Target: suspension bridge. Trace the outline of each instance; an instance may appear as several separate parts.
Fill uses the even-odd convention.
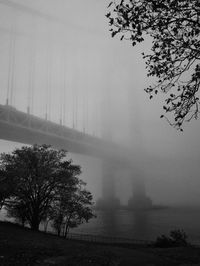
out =
[[[131,167],[134,156],[132,152],[120,146],[112,141],[110,99],[107,81],[108,64],[102,64],[102,55],[99,56],[95,49],[92,49],[88,42],[88,38],[82,38],[83,29],[76,25],[72,25],[56,17],[10,0],[0,0],[0,87],[0,139],[14,141],[26,144],[50,144],[56,148],[66,149],[71,152],[99,158],[103,160],[102,194],[103,198],[99,202],[100,207],[119,207],[119,201],[115,198],[114,178],[117,167]],[[150,202],[145,194],[144,185],[141,181],[138,187],[137,205],[148,206]],[[101,84],[101,90],[96,90],[97,84]],[[104,63],[107,59],[105,54]]]

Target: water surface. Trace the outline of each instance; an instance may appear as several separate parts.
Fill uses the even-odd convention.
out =
[[[88,223],[82,225],[75,229],[71,230],[71,232],[90,234],[119,237],[126,238],[131,238],[145,240],[154,240],[158,236],[162,234],[169,234],[170,230],[177,229],[183,229],[186,233],[191,241],[196,243],[200,243],[200,209],[192,208],[168,208],[164,209],[143,211],[135,211],[121,210],[114,212],[96,211],[97,217],[93,219]]]

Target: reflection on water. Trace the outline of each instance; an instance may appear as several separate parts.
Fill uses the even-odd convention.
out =
[[[110,236],[126,238],[130,238],[148,240],[153,240],[159,235],[164,234],[168,234],[170,230],[177,229],[182,229],[186,232],[189,237],[191,241],[200,243],[200,229],[199,225],[200,221],[200,209],[186,209],[170,208],[168,209],[153,210],[143,211],[135,211],[121,210],[113,212],[105,211],[96,211],[97,218],[91,220],[88,224],[84,224],[77,228],[70,231],[72,232]]]
[[[78,228],[71,230],[71,232],[83,233],[94,234],[109,236],[121,237],[128,238],[147,239],[148,234],[150,231],[148,220],[148,212],[141,212],[143,211],[133,212],[125,210],[119,211],[96,211],[97,218],[93,219],[87,224],[82,225]]]
[[[132,217],[134,222],[133,225],[133,231],[135,231],[135,237],[139,239],[146,239],[146,235],[148,235],[148,231],[151,229],[148,226],[148,217],[147,212],[138,212],[140,211],[131,214]]]

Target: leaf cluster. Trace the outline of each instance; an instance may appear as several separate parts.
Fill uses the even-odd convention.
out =
[[[146,67],[148,71],[148,76],[153,76],[157,78],[157,84],[144,89],[149,93],[151,98],[160,91],[168,94],[164,107],[165,113],[173,113],[173,122],[168,121],[174,126],[181,129],[184,121],[189,121],[193,118],[197,118],[199,113],[199,99],[197,96],[200,84],[200,66],[199,62],[200,58],[200,4],[199,0],[117,0],[110,2],[109,7],[112,10],[105,16],[109,19],[110,29],[112,36],[119,35],[121,40],[126,39],[131,41],[133,46],[140,42],[144,41],[145,36],[149,35],[152,39],[152,44],[151,53],[147,55],[143,54],[143,57],[146,61]]]

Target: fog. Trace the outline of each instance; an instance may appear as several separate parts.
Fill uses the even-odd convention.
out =
[[[108,23],[106,16],[108,1],[96,0],[0,0],[0,104],[5,104],[8,95],[11,105],[19,110],[26,112],[29,105],[31,113],[42,118],[46,116],[51,121],[65,125],[98,137],[108,137],[114,142],[130,149],[133,155],[133,176],[130,176],[124,168],[116,173],[116,194],[125,205],[132,194],[132,178],[140,174],[145,181],[146,192],[154,204],[175,205],[200,205],[200,195],[199,191],[200,183],[199,174],[200,160],[199,121],[193,121],[185,125],[184,132],[178,132],[165,121],[160,119],[165,95],[161,95],[150,101],[143,89],[154,80],[148,79],[141,53],[150,51],[151,40],[147,39],[144,43],[133,48],[130,42],[126,41],[120,42],[118,38],[111,39]],[[82,166],[82,177],[87,183],[87,188],[93,193],[95,200],[101,197],[102,183],[101,177],[102,172],[100,159],[70,153],[74,161]],[[20,147],[22,144],[0,140],[0,152],[12,151],[16,147]]]

